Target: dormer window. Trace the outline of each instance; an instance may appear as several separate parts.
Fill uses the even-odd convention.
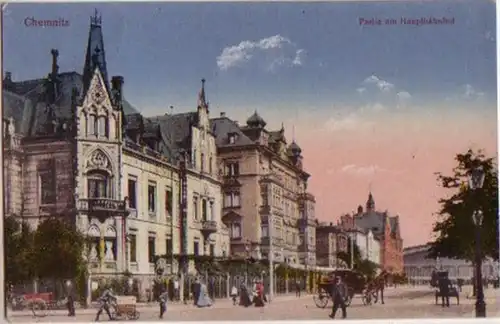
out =
[[[238,136],[238,134],[234,133],[229,133],[228,136],[228,140],[229,144],[235,144]]]

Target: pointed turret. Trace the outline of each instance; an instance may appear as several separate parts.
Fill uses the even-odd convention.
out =
[[[375,211],[375,202],[372,194],[370,190],[369,194],[368,199],[366,203],[366,208],[367,212],[371,211]]]
[[[266,123],[262,117],[255,111],[247,120],[246,122],[248,127],[263,128],[266,126]]]
[[[204,79],[201,80],[202,84],[198,97],[198,109],[203,108],[208,109],[208,104],[206,100],[205,89],[205,84],[206,80]]]
[[[90,26],[88,42],[83,73],[83,96],[85,96],[88,89],[96,68],[98,68],[103,78],[106,88],[109,94],[108,76],[105,55],[104,44],[101,24],[103,20],[96,9],[94,16],[90,18]]]

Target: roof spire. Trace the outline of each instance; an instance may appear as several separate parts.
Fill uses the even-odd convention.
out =
[[[375,203],[370,187],[370,190],[367,202],[366,203],[366,208],[367,212],[376,210],[375,209]],[[371,183],[370,186],[371,188]]]
[[[92,16],[90,17],[91,25],[98,26],[100,26],[102,22],[102,17],[98,12],[97,8],[96,7],[95,10],[94,16]]]
[[[106,62],[103,37],[101,23],[102,25],[102,19],[96,8],[94,16],[91,19],[84,67],[83,74],[83,90],[82,95],[85,96],[87,91],[90,86],[90,83],[94,75],[95,69],[98,68],[101,74],[108,92],[109,92],[109,88]]]
[[[205,84],[206,80],[203,78],[201,79],[202,85],[202,86],[199,93],[198,100],[198,106],[199,108],[203,107],[207,109],[208,105],[206,101],[205,88]]]
[[[292,142],[295,142],[295,125],[292,125]]]

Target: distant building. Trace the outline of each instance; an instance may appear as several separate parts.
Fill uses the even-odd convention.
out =
[[[332,223],[318,223],[316,230],[316,262],[318,266],[330,268],[347,268],[349,265],[344,262],[337,257],[337,253],[342,252],[349,253],[348,237],[349,238],[348,233],[338,226],[336,226]]]
[[[362,259],[367,259],[376,264],[380,266],[381,264],[381,255],[380,251],[381,247],[381,243],[379,239],[374,235],[372,229],[364,229],[354,224],[354,219],[351,215],[345,214],[347,215],[342,216],[338,224],[349,236],[358,247]]]
[[[387,271],[399,273],[403,272],[403,240],[400,233],[399,216],[389,216],[387,212],[382,212],[376,211],[374,198],[370,191],[366,204],[366,208],[364,211],[362,205],[358,207],[357,212],[354,216],[354,225],[366,231],[371,231],[375,239],[380,242],[380,266]]]
[[[315,256],[315,197],[306,190],[310,175],[304,170],[302,150],[293,139],[289,145],[284,135],[284,127],[276,131],[266,130],[266,122],[256,112],[246,120],[246,125],[241,125],[227,117],[222,113],[220,117],[211,119],[211,131],[215,134],[218,153],[219,173],[223,180],[223,222],[230,228],[231,238],[231,252],[236,255],[268,258],[271,235],[275,261],[314,266],[316,263]]]
[[[404,271],[411,284],[422,285],[420,284],[426,285],[430,284],[432,272],[438,270],[447,271],[451,280],[455,280],[459,278],[465,280],[470,280],[474,274],[474,267],[471,262],[465,260],[445,258],[430,259],[426,257],[431,244],[426,244],[404,248]],[[482,273],[484,278],[494,278],[498,273],[498,262],[493,262],[490,260],[486,260],[482,267]]]

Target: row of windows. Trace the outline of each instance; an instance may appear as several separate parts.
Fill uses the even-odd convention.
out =
[[[149,263],[155,263],[155,256],[157,255],[156,246],[157,239],[154,234],[150,234],[148,238],[148,259]],[[137,238],[136,234],[129,235],[130,243],[130,262],[137,262]],[[172,239],[168,237],[165,241],[165,247],[166,255],[170,255],[174,252],[173,249]],[[193,241],[193,255],[200,255],[200,243],[197,241]],[[210,243],[209,248],[209,255],[214,256],[215,254],[215,245]]]
[[[200,168],[201,172],[207,172],[210,174],[214,173],[213,172],[213,165],[214,161],[212,156],[209,157],[208,162],[206,157],[206,156],[203,152],[200,155]],[[192,153],[191,162],[193,166],[197,166],[197,162],[198,154],[196,149],[194,149]],[[208,168],[206,165],[208,163]]]
[[[241,202],[240,197],[240,193],[236,191],[234,192],[226,192],[224,198],[224,207],[227,208],[236,207],[240,207]]]
[[[109,137],[109,121],[107,117],[105,116],[97,116],[92,114],[87,117],[87,136],[108,137]]]
[[[195,220],[199,220],[200,218],[200,206],[199,202],[201,199],[201,218],[203,221],[214,220],[215,218],[215,212],[214,201],[210,200],[209,201],[205,198],[201,198],[197,196],[193,196],[193,216]]]
[[[158,189],[156,183],[150,181],[148,184],[147,196],[148,212],[151,214],[156,214],[158,207]],[[129,177],[128,182],[128,190],[129,208],[138,209],[138,203],[137,180]],[[164,193],[164,202],[165,210],[167,217],[171,217],[173,212],[173,195],[172,188],[166,186]]]

